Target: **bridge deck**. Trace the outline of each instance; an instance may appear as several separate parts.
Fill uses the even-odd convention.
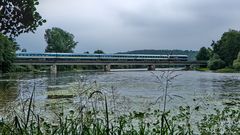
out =
[[[58,60],[53,60],[49,61],[43,60],[17,60],[13,63],[16,65],[54,65],[52,64],[57,65],[207,65],[207,62],[205,61],[135,61],[117,60],[112,61],[96,60],[97,61],[89,60],[76,60],[72,61]]]

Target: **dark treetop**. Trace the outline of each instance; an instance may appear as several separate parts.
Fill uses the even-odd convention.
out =
[[[46,20],[42,19],[42,18],[38,12],[37,13],[36,8],[35,6],[39,4],[38,0],[1,0],[0,3],[0,32],[5,35],[9,37],[15,37],[22,33],[25,33],[30,31],[33,32],[37,29],[36,28],[46,22]]]
[[[55,27],[51,28],[53,29],[47,29],[45,34],[44,36],[46,41],[48,45],[45,50],[45,52],[50,52],[67,53],[72,53],[74,49],[78,42],[75,42],[74,39],[74,35],[63,30],[59,28]]]
[[[221,39],[216,42],[213,42],[212,45],[213,49],[213,53],[215,53],[219,55],[221,59],[225,62],[227,66],[232,66],[233,62],[237,57],[238,54],[240,50],[240,31],[234,30],[230,30],[227,32],[223,33]]]

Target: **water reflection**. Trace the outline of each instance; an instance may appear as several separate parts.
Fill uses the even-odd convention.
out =
[[[218,98],[221,100],[225,99],[224,100],[230,99],[239,100],[240,102],[240,94],[239,90],[240,86],[240,78],[237,76],[227,76],[227,77],[215,79],[212,80],[212,83],[214,87],[213,90],[218,93],[219,93]]]
[[[99,86],[103,87],[108,91],[113,85],[118,90],[120,95],[127,97],[131,99],[137,104],[141,104],[149,100],[154,101],[158,98],[161,93],[161,90],[159,90],[159,85],[156,81],[151,72],[143,71],[117,71],[115,72],[66,72],[55,74],[49,74],[45,73],[39,74],[33,74],[27,73],[21,74],[17,74],[6,76],[0,77],[0,109],[7,105],[8,103],[16,100],[20,96],[24,98],[28,97],[34,88],[34,86],[36,90],[35,99],[39,104],[43,103],[45,107],[51,106],[51,100],[47,98],[49,93],[54,92],[69,92],[73,88],[77,87],[79,79],[83,76],[87,78],[85,79],[90,82],[96,81]],[[181,74],[173,82],[173,86],[169,90],[170,94],[178,95],[184,98],[172,101],[171,105],[179,106],[181,102],[191,103],[193,99],[198,98],[211,98],[217,102],[221,102],[226,99],[240,99],[240,78],[238,74],[221,74],[204,72],[188,71],[177,71],[173,74]],[[163,72],[155,71],[156,74],[160,74]],[[59,103],[63,99],[54,102]],[[64,99],[63,103],[64,102],[71,102]]]
[[[16,85],[17,83],[16,81],[8,80],[0,80],[0,110],[5,107],[7,106],[7,104],[16,100],[18,96],[18,90]]]

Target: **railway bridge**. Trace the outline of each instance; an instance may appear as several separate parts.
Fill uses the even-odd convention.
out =
[[[111,65],[144,65],[146,66],[148,70],[153,71],[157,65],[170,66],[185,66],[187,69],[191,67],[189,66],[206,66],[208,62],[204,61],[168,61],[170,60],[161,61],[143,60],[145,61],[135,60],[128,61],[124,60],[61,60],[56,59],[54,60],[36,60],[32,59],[26,60],[16,59],[14,63],[14,65],[49,65],[50,67],[50,72],[53,73],[57,73],[57,66],[60,65],[102,65],[104,71],[110,71],[111,69]]]
[[[111,69],[111,65],[144,65],[146,66],[148,70],[155,70],[156,65],[173,66],[185,66],[186,68],[190,68],[190,66],[206,66],[208,62],[204,61],[189,61],[187,55],[159,55],[137,54],[89,54],[69,53],[17,53],[16,56],[17,56],[14,62],[14,65],[49,65],[50,67],[50,71],[53,73],[57,73],[57,66],[60,65],[102,65],[105,72],[106,71],[110,71]],[[4,67],[0,64],[0,65],[3,69]]]

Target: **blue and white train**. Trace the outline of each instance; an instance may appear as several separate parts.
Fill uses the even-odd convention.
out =
[[[71,53],[30,53],[23,52],[19,53],[16,53],[17,59],[20,60],[30,60],[28,59],[35,60],[74,60],[78,61],[81,60],[85,60],[112,61],[118,60],[135,61],[159,61],[186,61],[188,60],[188,56],[186,55],[156,55],[138,54],[89,54]]]

